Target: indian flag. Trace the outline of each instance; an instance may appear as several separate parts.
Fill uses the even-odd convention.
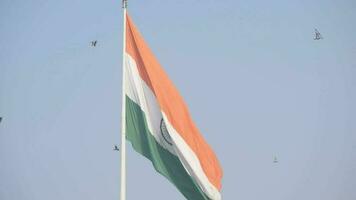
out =
[[[125,109],[126,139],[130,141],[134,149],[151,161],[156,171],[164,176],[177,187],[180,192],[189,200],[221,200],[221,189],[222,169],[216,156],[204,139],[190,116],[189,111],[181,96],[176,88],[152,53],[137,29],[130,17],[126,14],[126,41],[124,71],[124,75]]]

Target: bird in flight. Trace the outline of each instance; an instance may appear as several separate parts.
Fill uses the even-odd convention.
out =
[[[96,47],[97,43],[97,40],[93,40],[95,41],[91,41],[91,45],[92,47]]]
[[[114,145],[114,149],[112,150],[116,151],[119,151],[119,147],[118,149],[117,145]]]
[[[0,124],[2,120],[2,117],[0,117]]]
[[[318,40],[323,39],[323,38],[320,32],[316,29],[315,30],[315,35],[314,40]]]

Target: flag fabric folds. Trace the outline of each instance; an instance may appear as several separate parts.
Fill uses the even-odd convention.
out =
[[[125,109],[126,133],[126,139],[130,141],[134,149],[151,161],[155,169],[177,187],[180,192],[189,200],[221,200],[221,189],[222,169],[216,156],[210,147],[205,141],[191,118],[187,107],[179,93],[147,45],[134,24],[131,18],[127,14],[126,29],[125,70],[124,78],[125,82],[125,86],[124,91],[126,96]]]

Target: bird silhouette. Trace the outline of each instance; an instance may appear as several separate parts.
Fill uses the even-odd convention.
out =
[[[323,38],[320,32],[316,29],[315,30],[315,36],[314,40],[318,40],[323,39]]]
[[[97,40],[93,40],[95,41],[91,41],[91,45],[92,47],[96,47],[97,43]]]

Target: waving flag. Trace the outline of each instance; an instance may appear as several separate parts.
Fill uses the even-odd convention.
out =
[[[152,162],[155,170],[164,176],[177,187],[180,192],[189,200],[221,200],[221,191],[222,170],[216,156],[208,144],[207,144],[192,120],[187,107],[179,93],[150,50],[129,16],[127,14],[126,19],[126,38],[125,61],[124,90],[126,97],[125,107],[126,137],[132,144],[133,148]]]

